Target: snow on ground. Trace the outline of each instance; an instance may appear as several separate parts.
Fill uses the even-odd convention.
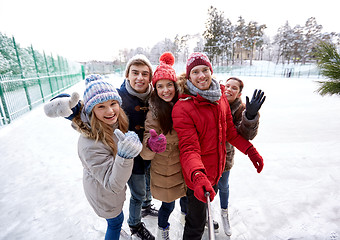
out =
[[[234,165],[230,177],[230,218],[233,234],[230,239],[271,239],[275,240],[288,239],[340,239],[340,123],[340,98],[336,96],[320,96],[315,91],[319,85],[313,79],[269,78],[242,77],[245,83],[243,99],[247,96],[251,97],[254,89],[259,88],[265,91],[267,98],[261,110],[260,129],[253,143],[263,157],[265,163],[263,172],[259,175],[248,158],[237,152]],[[77,147],[78,133],[70,128],[70,122],[61,118],[55,119],[47,118],[43,112],[43,106],[39,106],[8,125],[0,128],[0,161],[1,165],[0,176],[0,239],[13,240],[47,239],[62,240],[67,239],[86,240],[104,239],[106,221],[96,216],[84,196],[82,185],[82,167],[77,155]],[[171,240],[181,239],[183,228],[179,220],[180,213],[179,202],[170,218],[171,228]],[[157,218],[148,217],[143,220],[149,229],[155,234],[157,229]],[[212,203],[214,218],[221,224],[218,197]],[[84,81],[67,90],[68,94],[76,90],[82,94]],[[123,228],[129,232],[126,220],[128,213],[128,199],[124,207],[125,218]],[[221,228],[215,239],[228,239]],[[114,83],[117,88],[122,80],[115,78]],[[219,80],[225,79],[229,76],[217,75]],[[154,204],[159,207],[161,202],[154,200]],[[203,239],[209,239],[206,231]],[[128,190],[127,200],[130,194]]]

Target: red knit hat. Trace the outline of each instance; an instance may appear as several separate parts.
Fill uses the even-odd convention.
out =
[[[205,65],[209,67],[211,71],[211,75],[213,72],[212,66],[211,64],[208,57],[203,53],[199,52],[193,52],[189,57],[187,61],[186,68],[186,78],[189,79],[190,72],[193,67],[200,65]]]
[[[172,53],[168,52],[164,52],[160,57],[160,63],[157,67],[153,75],[152,82],[153,86],[155,86],[156,82],[159,80],[164,80],[162,79],[170,80],[176,82],[177,80],[176,74],[174,69],[172,67],[175,61],[175,59]]]

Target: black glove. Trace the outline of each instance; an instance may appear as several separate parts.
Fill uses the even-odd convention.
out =
[[[251,100],[249,103],[249,99],[247,95],[246,98],[246,117],[250,120],[254,119],[256,116],[259,110],[264,102],[266,98],[266,96],[264,96],[264,91],[263,93],[260,89],[258,92],[256,88],[255,90]]]

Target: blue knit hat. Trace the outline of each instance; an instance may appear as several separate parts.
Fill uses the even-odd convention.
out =
[[[118,101],[121,106],[122,104],[122,99],[113,85],[103,80],[102,76],[98,74],[93,74],[86,77],[85,81],[86,89],[85,89],[83,98],[84,104],[84,108],[86,113],[89,114],[92,110],[95,105],[105,102],[109,100],[114,100]]]

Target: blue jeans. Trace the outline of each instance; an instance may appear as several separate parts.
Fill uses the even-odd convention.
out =
[[[106,220],[108,224],[106,233],[105,238],[105,240],[119,240],[120,236],[120,233],[124,218],[123,210],[117,217],[109,219],[106,219]]]
[[[150,163],[145,169],[145,176],[146,192],[146,197],[145,195],[146,199],[144,201],[143,200],[142,207],[146,207],[150,205],[151,205],[152,197],[150,187],[150,165],[151,167]]]
[[[141,214],[142,204],[145,199],[146,187],[145,174],[132,174],[129,180],[128,181],[128,185],[130,189],[131,195],[129,209],[129,215],[128,222],[127,220],[129,226],[137,226],[141,221]]]
[[[170,215],[174,209],[175,205],[175,201],[169,203],[163,202],[159,210],[158,215],[158,226],[163,228],[164,230],[169,224],[168,220],[170,216]]]
[[[219,180],[218,185],[220,201],[220,205],[222,209],[226,209],[228,208],[229,194],[229,179],[230,171],[225,171],[227,172],[223,172],[221,177]]]
[[[187,201],[187,196],[184,196],[180,198],[180,204],[181,212],[187,214],[187,205],[188,199]]]

